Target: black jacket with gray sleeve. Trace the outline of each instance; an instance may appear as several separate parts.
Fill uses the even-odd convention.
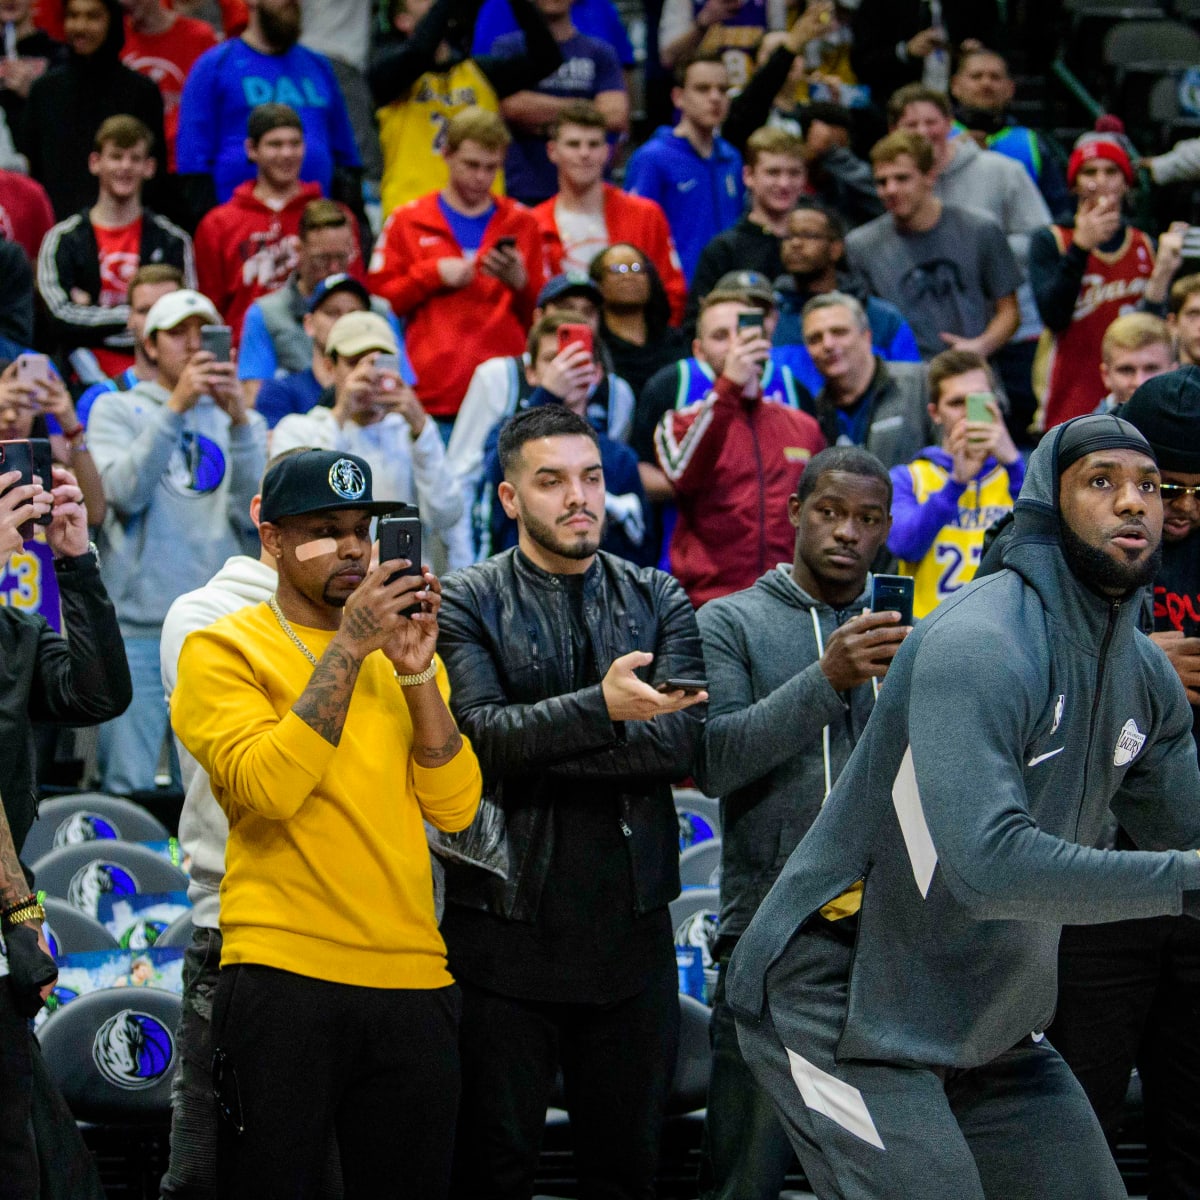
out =
[[[1049,1022],[1055,1006],[1059,926],[1180,913],[1186,892],[1200,885],[1200,839],[1200,780],[1186,695],[1165,654],[1137,629],[1139,600],[1107,601],[1072,575],[1061,548],[1057,498],[1059,426],[1033,453],[1000,570],[967,586],[917,625],[892,662],[869,726],[819,815],[740,941],[732,959],[726,995],[740,1016],[756,1020],[763,1008],[768,970],[809,917],[860,880],[864,884],[839,1057],[968,1068],[987,1062]],[[1139,850],[1093,849],[1111,808]]]

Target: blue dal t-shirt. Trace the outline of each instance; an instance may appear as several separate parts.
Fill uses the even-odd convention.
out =
[[[358,167],[361,162],[342,94],[328,59],[298,44],[282,55],[269,55],[258,52],[238,38],[206,51],[194,65],[185,84],[180,105],[176,168],[180,174],[212,174],[219,204],[228,200],[237,184],[255,178],[255,166],[247,159],[244,148],[249,114],[258,105],[270,102],[286,104],[298,113],[304,128],[306,153],[301,172],[301,180],[316,182],[328,193],[335,167]]]

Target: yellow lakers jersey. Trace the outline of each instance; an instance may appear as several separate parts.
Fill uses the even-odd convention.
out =
[[[491,84],[472,60],[465,60],[444,71],[428,71],[418,79],[405,98],[379,109],[377,115],[384,165],[381,189],[382,212],[386,215],[414,198],[445,187],[448,181],[448,172],[442,153],[446,128],[453,117],[470,106],[479,106],[491,112],[499,113],[499,101]],[[497,195],[504,195],[503,172],[499,172],[493,189]]]
[[[944,599],[973,579],[980,561],[985,533],[989,526],[1014,507],[1007,468],[996,463],[990,471],[967,486],[961,495],[956,522],[943,526],[921,562],[899,562],[900,573],[914,578],[914,616],[919,618],[928,614]],[[942,490],[950,480],[950,472],[929,459],[918,459],[908,464],[915,502],[920,505]]]

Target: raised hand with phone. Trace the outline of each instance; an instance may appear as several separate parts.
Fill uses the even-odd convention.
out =
[[[504,283],[514,291],[518,292],[524,289],[528,282],[528,274],[524,257],[517,244],[516,238],[511,236],[503,236],[498,238],[495,244],[482,255],[480,262],[483,271]]]
[[[725,359],[722,375],[742,389],[742,394],[748,398],[757,396],[764,366],[770,355],[770,342],[765,333],[763,315],[760,310],[745,310],[738,314],[736,331]]]

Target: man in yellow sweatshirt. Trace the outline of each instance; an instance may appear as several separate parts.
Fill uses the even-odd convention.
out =
[[[482,781],[475,754],[447,711],[447,676],[435,653],[441,585],[430,572],[389,581],[404,561],[371,566],[371,516],[400,506],[372,499],[370,467],[355,455],[308,449],[276,461],[263,480],[260,534],[280,573],[276,596],[187,636],[171,704],[174,731],[207,773],[230,826],[221,896],[222,970],[213,1009],[214,1085],[223,1117],[218,1152],[219,1195],[229,1198],[313,1195],[331,1131],[338,1137],[347,1200],[395,1194],[400,1179],[410,1195],[436,1199],[446,1192],[459,1088],[457,1029],[460,1005],[435,917],[430,861],[422,820],[446,832],[466,828],[478,807]],[[421,611],[402,614],[416,599]]]

